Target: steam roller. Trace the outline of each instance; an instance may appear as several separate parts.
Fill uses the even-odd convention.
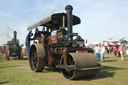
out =
[[[28,30],[32,30],[34,28],[43,27],[43,31],[40,32],[42,36],[35,39],[33,44],[30,46],[29,55],[29,62],[31,70],[35,72],[39,72],[43,71],[45,67],[48,68],[55,68],[60,69],[63,75],[66,79],[71,79],[69,80],[84,78],[89,78],[95,76],[99,68],[100,70],[100,65],[97,61],[96,57],[94,54],[94,50],[91,48],[89,48],[85,47],[84,43],[84,39],[82,39],[80,35],[77,34],[79,33],[73,33],[73,31],[72,26],[75,25],[80,24],[80,18],[74,15],[72,15],[72,11],[73,9],[71,5],[68,5],[64,8],[66,9],[66,13],[57,13],[53,14],[50,16],[43,19],[29,27],[28,26]]]
[[[64,77],[71,80],[83,78],[90,78],[96,75],[97,70],[100,68],[100,63],[99,65],[96,59],[96,57],[93,53],[93,49],[92,52],[92,53],[88,51],[87,50],[89,50],[87,49],[92,50],[88,48],[84,48],[84,50],[86,50],[86,53],[75,53],[78,51],[72,52],[65,52],[64,50],[60,50],[56,51],[50,50],[52,54],[51,56],[52,56],[53,57],[49,58],[50,56],[47,56],[48,53],[46,52],[46,48],[44,48],[42,44],[33,44],[30,49],[30,53],[29,60],[30,66],[32,70],[32,71],[37,72],[42,72],[44,70],[45,66],[47,66],[45,67],[51,66],[55,68],[59,68],[61,71]]]

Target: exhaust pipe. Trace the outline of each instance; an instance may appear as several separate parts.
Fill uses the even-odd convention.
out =
[[[71,42],[73,40],[72,31],[73,33],[72,29],[73,21],[72,13],[73,7],[71,5],[67,5],[65,8],[67,15],[67,24],[68,32],[68,36]]]
[[[16,45],[17,36],[17,32],[15,30],[14,32],[14,45]]]

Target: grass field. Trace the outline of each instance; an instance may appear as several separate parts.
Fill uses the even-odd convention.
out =
[[[105,58],[106,62],[101,63],[102,65],[101,70],[98,71],[97,75],[93,78],[89,79],[73,80],[69,80],[65,79],[61,73],[56,71],[46,71],[39,73],[35,73],[31,71],[29,67],[28,60],[24,60],[12,59],[10,61],[6,61],[4,58],[0,58],[0,85],[128,85],[128,57],[125,57],[125,61],[121,61],[119,57],[111,56],[106,56]],[[1,53],[0,55],[2,56]]]

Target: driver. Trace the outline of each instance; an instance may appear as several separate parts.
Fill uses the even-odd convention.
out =
[[[35,29],[34,39],[37,39],[41,37],[41,31],[38,30],[38,28]]]

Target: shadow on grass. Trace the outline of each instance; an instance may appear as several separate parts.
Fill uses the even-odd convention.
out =
[[[105,60],[105,62],[116,62],[118,60]]]
[[[0,66],[0,69],[5,68],[9,68],[12,67],[10,68],[14,67],[18,67],[16,66]]]
[[[0,80],[0,85],[4,84],[9,83],[8,81],[2,82]]]
[[[28,58],[24,58],[21,60],[28,60]]]
[[[107,59],[111,57],[105,56],[105,59]]]
[[[88,78],[81,78],[73,81],[88,81],[100,79],[105,78],[112,77],[117,73],[113,71],[120,70],[126,69],[124,68],[114,67],[110,66],[102,66],[100,70],[98,70],[98,71],[94,77]],[[55,72],[59,72],[60,73],[61,72],[60,69],[50,68],[45,68],[43,72],[41,73],[46,73]]]
[[[43,72],[43,73],[56,72],[61,72],[61,70],[56,68],[45,68]]]
[[[80,81],[89,81],[99,79],[105,78],[112,77],[117,73],[113,72],[110,72],[116,70],[122,70],[126,68],[113,67],[109,66],[102,66],[101,68],[94,77],[90,78],[82,78],[77,80]]]
[[[20,59],[17,57],[10,57],[10,61],[13,60],[28,60],[28,58],[26,57],[22,59]]]
[[[19,59],[17,58],[11,58],[14,60],[28,60],[28,58]]]

